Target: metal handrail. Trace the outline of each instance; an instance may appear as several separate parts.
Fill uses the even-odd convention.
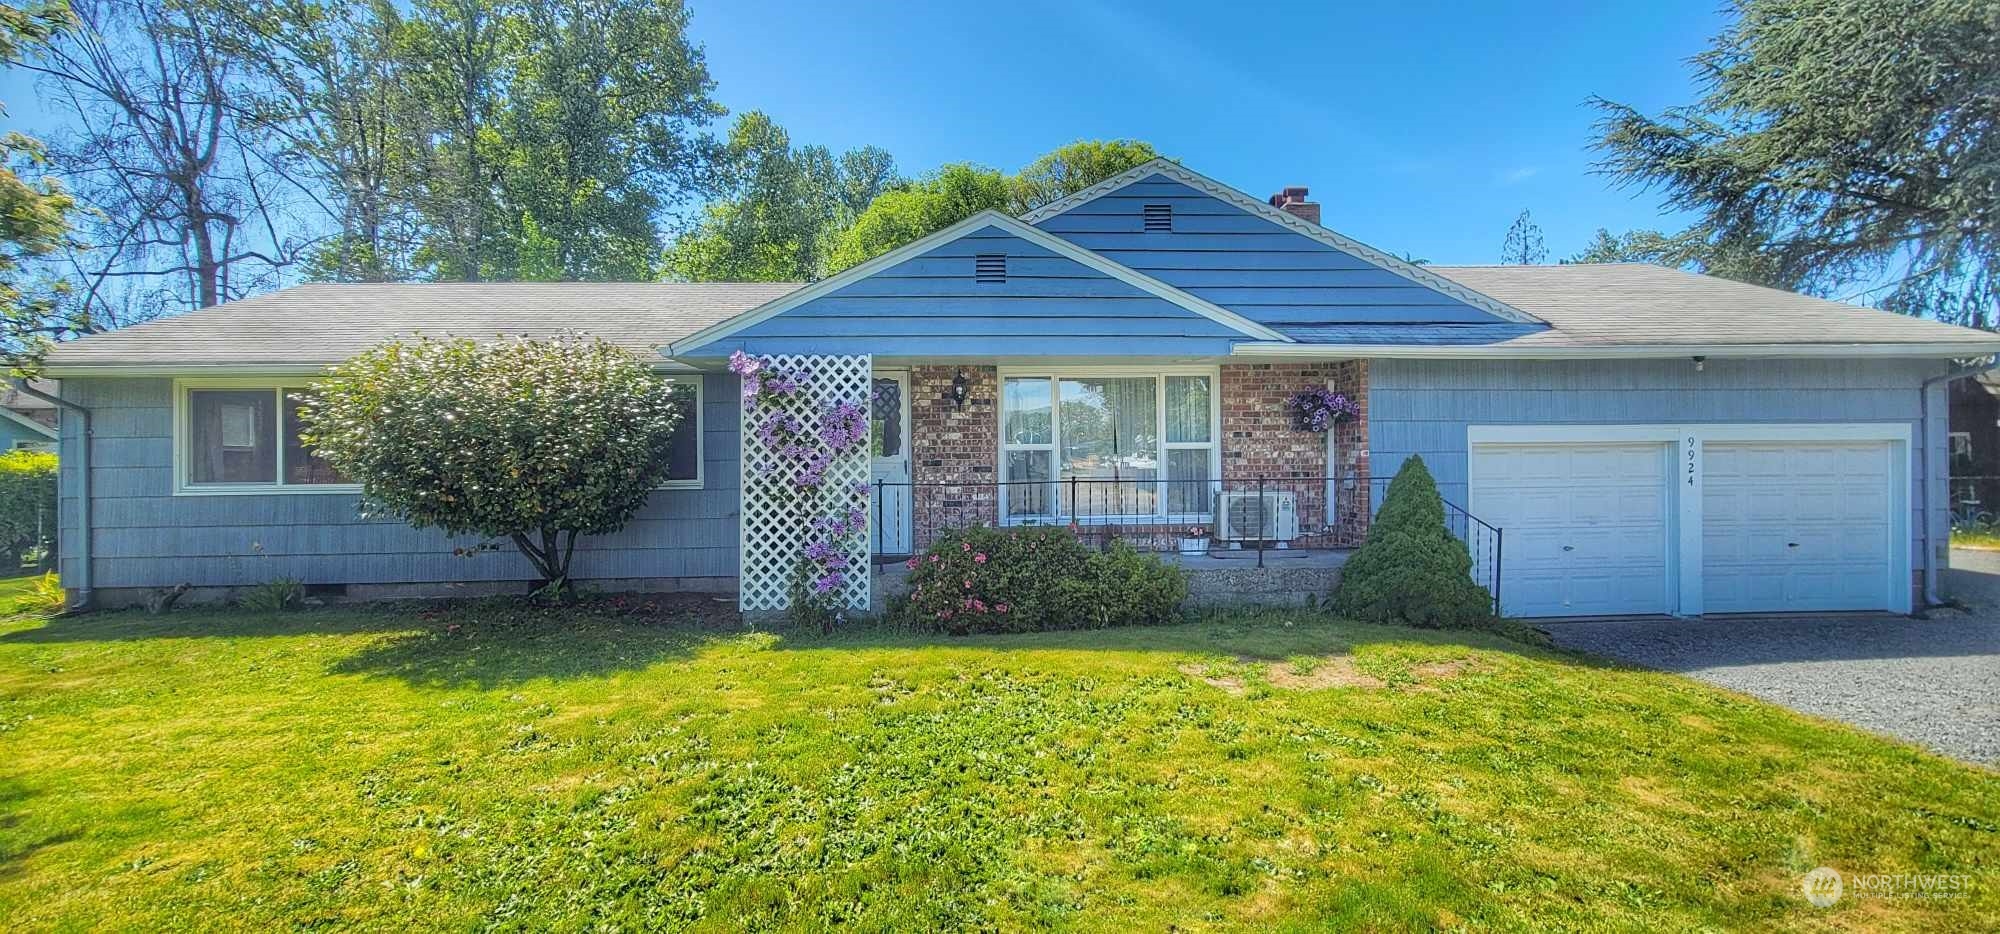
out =
[[[1168,480],[1160,477],[1070,477],[1037,480],[874,482],[872,506],[878,543],[887,519],[909,520],[909,547],[877,554],[885,562],[922,551],[937,534],[978,526],[1067,525],[1092,538],[1117,539],[1169,551],[1180,534],[1201,526],[1207,539],[1237,549],[1255,549],[1258,566],[1264,566],[1267,550],[1297,545],[1310,549],[1352,548],[1360,545],[1390,478],[1328,477],[1227,477],[1219,479]],[[1474,562],[1474,577],[1488,588],[1499,610],[1504,531],[1445,498],[1446,526],[1466,544]],[[1256,502],[1253,530],[1276,529],[1265,512],[1272,493],[1292,493],[1298,523],[1296,540],[1228,534],[1216,511],[1226,494],[1253,494]],[[908,517],[890,514],[907,509]]]

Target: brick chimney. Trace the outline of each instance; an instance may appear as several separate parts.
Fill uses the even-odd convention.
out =
[[[1321,205],[1307,200],[1308,188],[1301,186],[1285,188],[1277,194],[1272,195],[1269,199],[1270,204],[1316,225],[1321,223]]]

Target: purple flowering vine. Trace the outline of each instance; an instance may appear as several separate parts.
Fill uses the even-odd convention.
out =
[[[789,491],[800,511],[811,516],[813,535],[799,555],[800,597],[815,607],[838,615],[833,603],[853,579],[857,538],[867,535],[870,486],[864,481],[829,486],[826,476],[843,457],[865,451],[869,435],[869,415],[866,407],[848,402],[830,403],[814,412],[810,406],[810,380],[805,374],[780,368],[770,359],[738,351],[730,356],[728,368],[741,379],[745,420],[768,454],[751,467],[764,476],[789,472],[790,480],[778,493]]]

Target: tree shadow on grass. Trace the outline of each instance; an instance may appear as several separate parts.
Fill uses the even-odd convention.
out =
[[[660,662],[691,658],[707,646],[745,633],[733,610],[719,611],[710,595],[688,594],[594,600],[584,605],[556,608],[531,606],[511,599],[434,605],[408,616],[398,634],[373,642],[330,667],[333,673],[396,678],[417,686],[494,688],[541,680],[590,678],[647,668]]]
[[[227,608],[198,607],[155,617],[136,609],[93,612],[49,618],[39,625],[0,634],[0,644],[46,644],[214,638],[278,637],[318,634],[331,635],[407,630],[414,624],[410,616],[387,608],[340,608],[282,613],[257,613]]]

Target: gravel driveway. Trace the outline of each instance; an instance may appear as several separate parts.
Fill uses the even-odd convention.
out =
[[[1710,621],[1681,620],[1557,623],[1544,627],[1563,646],[1701,679],[1809,713],[1898,737],[1965,760],[2000,766],[2000,553],[1955,553],[1945,591],[1968,605],[1969,611],[1942,610],[1923,620],[1888,617],[1842,617]]]

